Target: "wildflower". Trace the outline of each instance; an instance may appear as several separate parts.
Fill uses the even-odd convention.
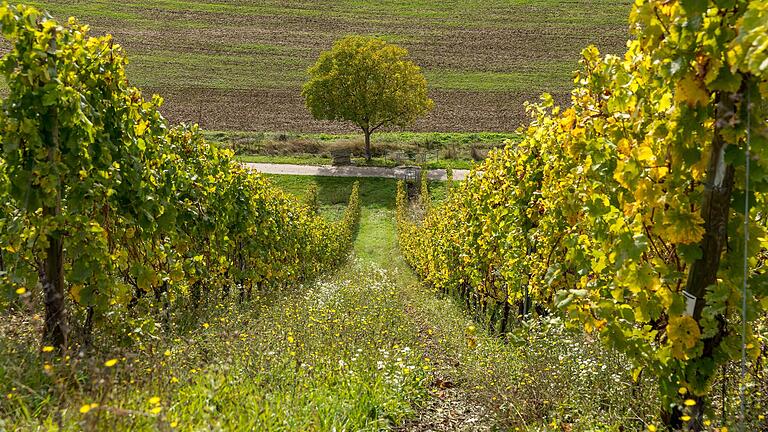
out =
[[[679,394],[684,395],[687,393],[687,388],[685,387],[680,387],[678,391]]]
[[[647,428],[649,432],[655,432],[657,431],[657,427],[656,426],[651,424],[652,425],[648,425],[648,428]]]
[[[207,323],[203,323],[202,326],[202,327],[206,329],[209,328],[209,324],[206,322]]]
[[[170,350],[166,350],[164,353],[164,354],[166,357],[170,357],[172,353],[171,352]]]
[[[287,339],[288,342],[292,344],[293,343],[295,342],[295,338],[294,340],[293,336],[288,336]]]
[[[52,346],[45,346],[42,348],[42,352],[50,352],[54,351],[54,347]]]
[[[153,414],[158,414],[162,411],[162,407],[158,407],[160,406],[153,408],[149,411]]]
[[[692,406],[696,405],[696,401],[692,399],[686,399],[684,402],[685,405],[688,406]]]
[[[110,368],[116,365],[118,361],[117,359],[109,359],[111,360],[107,360],[104,364],[105,367]]]
[[[156,405],[160,403],[161,399],[160,397],[154,396],[149,399],[149,403],[152,405]]]
[[[178,422],[176,421],[174,421],[170,423],[170,427],[172,428],[176,428],[178,426]]]
[[[22,295],[26,293],[26,288],[21,287],[21,288],[16,289],[15,291],[17,295]]]
[[[681,420],[685,422],[689,421],[692,418],[688,415],[684,415],[680,417]]]

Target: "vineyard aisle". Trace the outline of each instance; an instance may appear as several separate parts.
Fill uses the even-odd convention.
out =
[[[485,403],[491,403],[490,398],[483,400],[482,392],[485,382],[477,382],[472,372],[467,373],[467,367],[483,375],[484,363],[476,360],[483,354],[474,351],[467,342],[465,330],[473,328],[472,322],[462,309],[451,300],[438,298],[435,294],[420,286],[415,275],[405,262],[399,251],[394,214],[389,210],[377,210],[364,208],[359,233],[354,246],[355,261],[351,266],[349,276],[363,281],[369,279],[371,274],[384,276],[392,288],[391,295],[399,314],[404,312],[408,323],[409,339],[416,341],[411,347],[421,360],[421,375],[420,384],[426,393],[416,404],[415,411],[398,430],[403,431],[478,431],[491,430],[495,422]],[[473,339],[485,347],[498,345],[498,341],[486,335],[472,335]],[[375,293],[376,283],[356,284],[366,291],[373,287]],[[388,319],[383,315],[378,319]],[[349,311],[353,316],[357,312]]]

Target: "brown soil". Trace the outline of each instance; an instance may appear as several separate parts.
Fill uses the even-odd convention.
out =
[[[420,338],[425,348],[425,354],[432,360],[435,367],[432,374],[432,381],[430,391],[431,396],[426,405],[421,408],[415,418],[410,420],[396,430],[403,432],[467,432],[472,431],[482,432],[496,430],[495,426],[497,422],[491,410],[466,389],[468,383],[462,382],[461,377],[456,368],[459,363],[440,343],[432,333],[431,327],[417,311],[409,307],[406,311],[420,327]]]
[[[356,132],[356,128],[345,124],[317,121],[312,119],[305,107],[299,89],[268,89],[240,91],[192,88],[180,89],[148,90],[161,93],[166,101],[163,112],[173,122],[199,123],[203,128],[213,130],[326,132],[331,133]],[[538,94],[532,93],[445,91],[433,91],[432,96],[436,103],[436,109],[409,129],[416,131],[457,131],[472,132],[513,130],[526,119],[523,102],[537,100]],[[562,101],[566,96],[561,94],[556,97]]]

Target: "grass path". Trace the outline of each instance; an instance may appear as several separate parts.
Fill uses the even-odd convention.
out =
[[[394,302],[398,315],[403,314],[408,320],[408,335],[400,335],[415,347],[422,362],[421,370],[427,369],[420,382],[421,396],[415,403],[415,410],[395,429],[401,431],[477,431],[492,430],[497,422],[492,414],[493,396],[477,391],[493,377],[473,355],[484,356],[470,347],[465,336],[466,331],[474,328],[472,320],[461,307],[449,299],[440,297],[423,287],[405,262],[398,247],[394,210],[394,181],[383,179],[361,182],[362,210],[360,228],[354,244],[352,261],[358,264],[341,270],[351,279],[363,282],[368,277],[359,271],[365,267],[386,274],[393,288],[389,300]],[[288,191],[300,196],[306,191],[308,182],[323,180],[319,178],[273,176],[273,180]],[[495,337],[479,332],[470,336],[479,347],[498,347],[502,344]],[[339,194],[344,192],[345,182],[331,186],[340,189]],[[336,203],[332,198],[325,205]],[[321,198],[332,195],[320,193]],[[443,191],[438,189],[437,196],[441,196]]]
[[[453,302],[437,300],[429,291],[424,291],[401,255],[397,245],[394,215],[391,211],[364,211],[359,235],[355,243],[355,255],[388,272],[396,282],[398,302],[418,331],[417,338],[421,352],[430,372],[424,383],[428,388],[430,396],[422,401],[420,409],[397,430],[404,431],[489,431],[495,422],[487,408],[476,400],[476,396],[465,390],[470,383],[458,367],[460,355],[445,344],[445,337],[451,337],[459,347],[463,341],[463,333],[454,333],[452,329],[442,328],[445,323],[472,326]],[[437,310],[429,310],[436,306],[435,301],[439,302]]]
[[[483,363],[468,358],[468,353],[474,351],[467,343],[464,330],[474,327],[471,320],[459,305],[448,299],[441,299],[432,292],[424,289],[413,272],[406,264],[398,248],[394,209],[394,181],[386,179],[367,179],[361,182],[362,213],[360,227],[353,248],[353,264],[339,272],[352,280],[360,281],[360,289],[366,290],[365,281],[369,276],[361,271],[372,271],[384,273],[392,288],[388,300],[396,310],[396,315],[405,317],[408,323],[400,335],[416,353],[421,362],[418,398],[413,400],[413,410],[396,429],[402,431],[489,431],[496,422],[490,414],[489,403],[494,402],[477,391],[478,380],[467,374],[467,370],[476,371],[475,377],[484,375]],[[332,184],[323,183],[331,180],[320,177],[272,176],[272,180],[291,193],[302,196],[312,182],[321,187],[320,202],[327,206],[342,205],[333,197],[344,194],[350,181],[346,179],[334,179]],[[483,347],[497,346],[501,343],[491,336],[479,334],[472,337]],[[437,199],[441,197],[444,192],[438,183],[433,183]],[[326,193],[331,190],[338,193]]]

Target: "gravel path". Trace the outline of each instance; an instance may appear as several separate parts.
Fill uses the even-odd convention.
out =
[[[372,177],[395,178],[405,178],[406,170],[401,168],[368,167],[354,166],[332,166],[328,165],[316,166],[284,164],[252,163],[245,163],[245,166],[253,170],[268,174],[298,175],[315,176],[350,177]],[[431,180],[438,180],[443,181],[447,180],[446,171],[441,169],[437,169],[428,171],[428,178]],[[453,171],[454,180],[464,180],[470,171],[457,169]]]

